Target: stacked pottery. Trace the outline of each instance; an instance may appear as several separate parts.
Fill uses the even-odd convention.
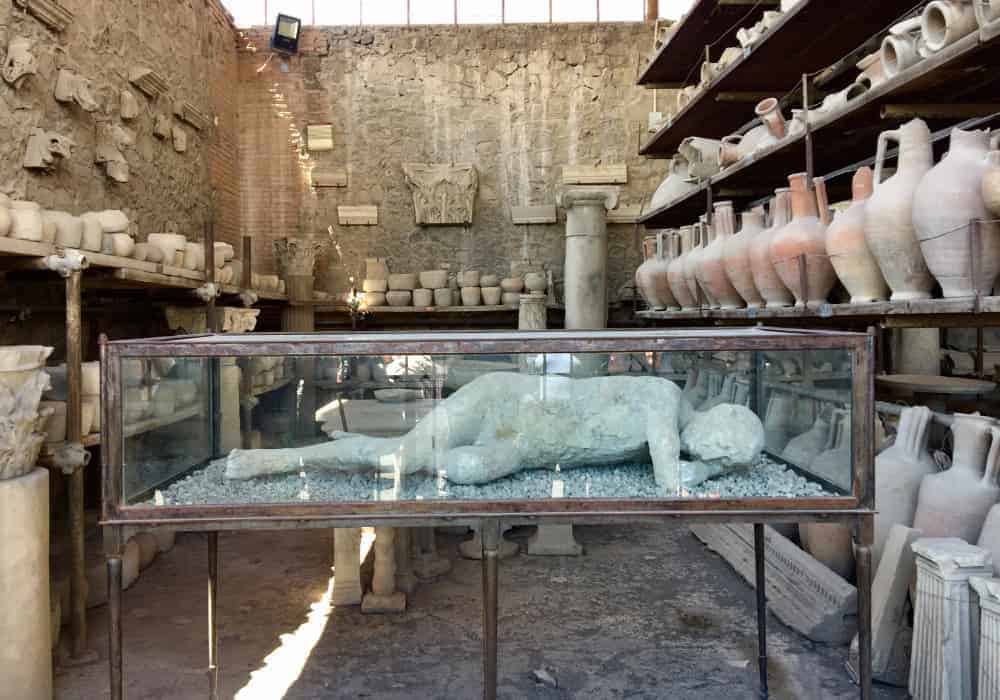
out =
[[[910,527],[914,522],[921,482],[927,476],[937,472],[937,466],[927,449],[928,432],[932,414],[928,407],[905,408],[901,414],[894,444],[875,457],[875,484],[877,503],[873,549],[873,562],[876,567],[892,527],[898,524]]]
[[[692,244],[684,260],[683,273],[684,281],[696,303],[696,308],[700,308],[706,304],[706,299],[696,277],[696,271],[700,264],[700,257],[703,251],[703,245],[702,236],[704,232],[703,226],[699,223],[691,227]]]
[[[862,303],[887,299],[889,289],[865,238],[865,208],[873,187],[873,176],[870,168],[864,167],[856,171],[852,183],[853,196],[851,205],[845,210],[840,210],[826,231],[826,251],[837,275],[851,296],[850,303]]]
[[[12,479],[23,476],[33,470],[45,438],[44,427],[53,412],[52,408],[38,409],[42,394],[49,386],[49,378],[44,369],[45,361],[52,352],[54,348],[41,346],[10,346],[0,348],[0,480]]]
[[[671,259],[664,255],[666,251],[665,241],[669,233],[662,231],[654,236],[644,238],[644,255],[650,255],[642,265],[636,270],[636,284],[647,303],[653,310],[675,309],[679,307],[669,285],[668,271]]]
[[[706,279],[704,264],[704,257],[714,239],[714,229],[707,216],[704,215],[700,217],[699,226],[701,230],[701,234],[702,246],[695,259],[696,264],[694,268],[694,278],[703,298],[707,301],[707,307],[713,309],[720,308],[720,304],[706,283]]]
[[[500,284],[502,292],[501,303],[506,306],[518,306],[521,293],[524,288],[524,278],[517,276],[501,279]]]
[[[367,258],[365,277],[362,283],[362,289],[364,293],[365,303],[368,307],[379,307],[387,305],[387,300],[389,269],[384,258]]]
[[[750,262],[750,245],[754,238],[764,230],[764,215],[760,208],[741,214],[742,224],[740,231],[725,241],[723,251],[723,263],[731,284],[749,308],[761,308],[765,303],[755,285]]]
[[[925,262],[913,223],[914,196],[921,181],[933,165],[933,157],[930,132],[923,120],[915,119],[903,125],[900,129],[884,132],[879,136],[874,177],[873,193],[865,205],[865,238],[892,293],[891,301],[900,301],[930,298],[934,282]],[[898,167],[894,175],[882,183],[881,178],[887,147],[891,140],[899,143]]]
[[[988,131],[968,131],[952,129],[948,154],[923,177],[916,190],[913,205],[913,223],[923,256],[930,271],[940,284],[945,298],[962,297],[990,293],[1000,269],[1000,225],[991,221],[982,196],[982,181],[988,165],[987,156],[990,150],[990,136]],[[980,220],[974,231],[972,220]]]
[[[665,309],[665,304],[661,303],[655,292],[653,277],[653,271],[656,265],[658,235],[646,235],[643,240],[642,250],[643,254],[643,262],[635,271],[635,283],[640,295],[651,309]]]
[[[955,414],[952,426],[954,449],[951,469],[926,476],[921,483],[914,523],[915,528],[921,530],[924,537],[958,537],[970,543],[977,540],[989,511],[1000,496],[1000,486],[996,485],[1000,465],[1000,429],[995,420],[978,415]]]
[[[836,275],[826,253],[826,229],[829,223],[829,212],[824,181],[820,178],[813,178],[814,190],[810,188],[806,172],[789,176],[792,202],[792,220],[774,234],[770,248],[771,260],[783,283],[794,295],[797,306],[816,306],[825,303],[828,295],[836,283]]]
[[[420,288],[414,291],[414,306],[450,306],[451,294],[448,285],[448,272],[445,268],[420,272],[418,276]]]
[[[468,271],[460,272],[458,278],[458,283],[460,290],[461,300],[462,306],[478,306],[482,304],[482,290],[480,284],[480,275],[479,271],[469,270]]]
[[[386,300],[390,306],[409,306],[412,302],[412,293],[417,284],[417,275],[412,273],[396,273],[389,274],[387,282],[389,291],[386,294]]]
[[[722,309],[736,309],[744,307],[743,299],[731,282],[727,274],[724,256],[724,252],[727,242],[734,236],[735,218],[732,202],[725,201],[714,204],[714,239],[702,254],[701,271],[706,288]]]
[[[35,202],[20,200],[14,200],[9,203],[9,214],[11,219],[10,236],[16,239],[35,241],[43,241],[44,229],[41,211],[41,207]]]
[[[689,225],[681,228],[679,232],[673,236],[673,257],[668,266],[667,275],[670,288],[681,309],[687,311],[698,309],[698,302],[685,281],[684,270],[686,256],[692,245],[693,228]]]
[[[771,200],[770,207],[771,226],[758,234],[749,243],[749,257],[752,274],[755,286],[765,302],[765,306],[772,308],[789,306],[794,303],[794,298],[779,276],[771,260],[770,247],[774,235],[788,223],[791,217],[791,208],[790,189],[782,188],[775,191],[775,197]]]

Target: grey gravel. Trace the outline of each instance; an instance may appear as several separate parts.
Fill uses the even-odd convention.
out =
[[[562,481],[564,498],[655,498],[663,495],[656,484],[650,464],[634,463],[556,471],[536,470],[521,472],[483,485],[460,485],[424,474],[408,475],[398,486],[393,478],[379,478],[375,471],[351,474],[308,470],[293,474],[265,477],[244,481],[224,480],[225,459],[219,459],[156,492],[150,503],[169,505],[419,500],[501,500],[542,499],[552,497],[554,483]],[[818,484],[762,456],[752,468],[712,479],[681,494],[688,497],[719,498],[760,497],[801,497],[831,495]]]

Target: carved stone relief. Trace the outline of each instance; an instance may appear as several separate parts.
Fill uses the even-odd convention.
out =
[[[205,130],[209,123],[209,117],[196,108],[191,102],[181,102],[179,101],[174,103],[174,115],[179,119],[199,131]]]
[[[140,66],[136,66],[131,69],[129,76],[129,81],[148,97],[154,99],[167,92],[169,88],[168,84],[162,76],[151,69]]]
[[[51,171],[60,166],[62,160],[71,156],[74,143],[69,137],[39,128],[34,128],[30,134],[23,163],[24,168]]]
[[[174,150],[179,153],[184,153],[187,149],[187,134],[183,127],[176,125],[171,128],[172,139]]]
[[[129,167],[123,151],[135,144],[135,136],[131,131],[119,125],[110,123],[99,123],[96,128],[97,144],[95,155],[95,163],[104,165],[107,176],[115,181],[124,183],[129,181]]]
[[[273,248],[279,270],[284,277],[299,275],[313,276],[317,255],[323,251],[325,243],[320,240],[309,238],[284,238],[273,241]]]
[[[250,309],[234,307],[222,307],[223,316],[222,323],[222,332],[239,333],[250,332],[254,330],[260,313],[260,309]]]
[[[120,115],[123,120],[131,120],[136,118],[139,114],[139,106],[138,102],[133,94],[130,90],[123,89],[120,95]]]
[[[14,5],[26,10],[46,26],[57,32],[63,32],[74,19],[74,13],[55,0],[15,0]]]
[[[75,102],[83,111],[91,112],[95,111],[100,107],[92,95],[90,81],[71,70],[64,68],[59,70],[55,88],[55,100],[64,103]]]
[[[406,180],[413,194],[416,223],[427,225],[471,224],[473,220],[475,195],[478,187],[478,174],[473,164],[434,164],[404,163],[403,168]]]
[[[5,81],[16,89],[20,88],[26,79],[37,72],[37,60],[32,52],[33,42],[29,39],[22,37],[16,37],[9,42],[2,70],[2,76]]]

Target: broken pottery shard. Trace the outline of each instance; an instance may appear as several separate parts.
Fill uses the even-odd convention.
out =
[[[91,112],[95,111],[100,107],[93,96],[90,81],[68,69],[62,68],[58,74],[54,94],[56,100],[63,103],[74,102],[84,111]]]
[[[167,92],[169,87],[165,79],[159,74],[153,70],[142,66],[137,66],[132,68],[129,74],[129,81],[148,97],[154,99]]]
[[[26,10],[42,23],[54,31],[61,32],[65,30],[73,20],[74,13],[55,0],[15,0],[14,5]]]
[[[446,164],[404,163],[403,168],[406,181],[412,192],[416,224],[421,225],[448,225],[471,224],[473,220],[475,196],[478,188],[478,174],[474,165],[468,163]]]
[[[769,609],[784,623],[813,641],[834,644],[847,644],[857,631],[857,589],[817,561],[768,525],[765,530],[766,591]],[[752,525],[732,524],[728,525],[691,525],[691,532],[711,549],[721,556],[752,586],[755,580],[754,542]]]

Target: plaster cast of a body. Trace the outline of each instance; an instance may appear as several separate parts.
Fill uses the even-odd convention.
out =
[[[743,411],[736,421],[749,430],[736,429],[732,447],[719,453],[717,439],[711,455],[689,454],[702,462],[681,462],[682,443],[690,454],[707,442],[684,432],[686,425],[697,423],[701,432],[712,422],[717,433],[720,421],[692,421],[697,415],[674,382],[654,377],[609,377],[574,379],[566,377],[492,373],[476,378],[441,402],[407,434],[397,438],[377,438],[347,433],[333,433],[334,441],[301,448],[266,450],[233,450],[226,460],[226,478],[244,479],[314,468],[353,472],[377,469],[403,474],[422,472],[442,475],[452,482],[462,484],[486,483],[523,470],[602,466],[629,461],[652,462],[656,482],[667,496],[724,472],[750,464],[763,447],[763,426],[748,409],[728,405],[717,409]],[[733,420],[724,429],[731,433]]]

